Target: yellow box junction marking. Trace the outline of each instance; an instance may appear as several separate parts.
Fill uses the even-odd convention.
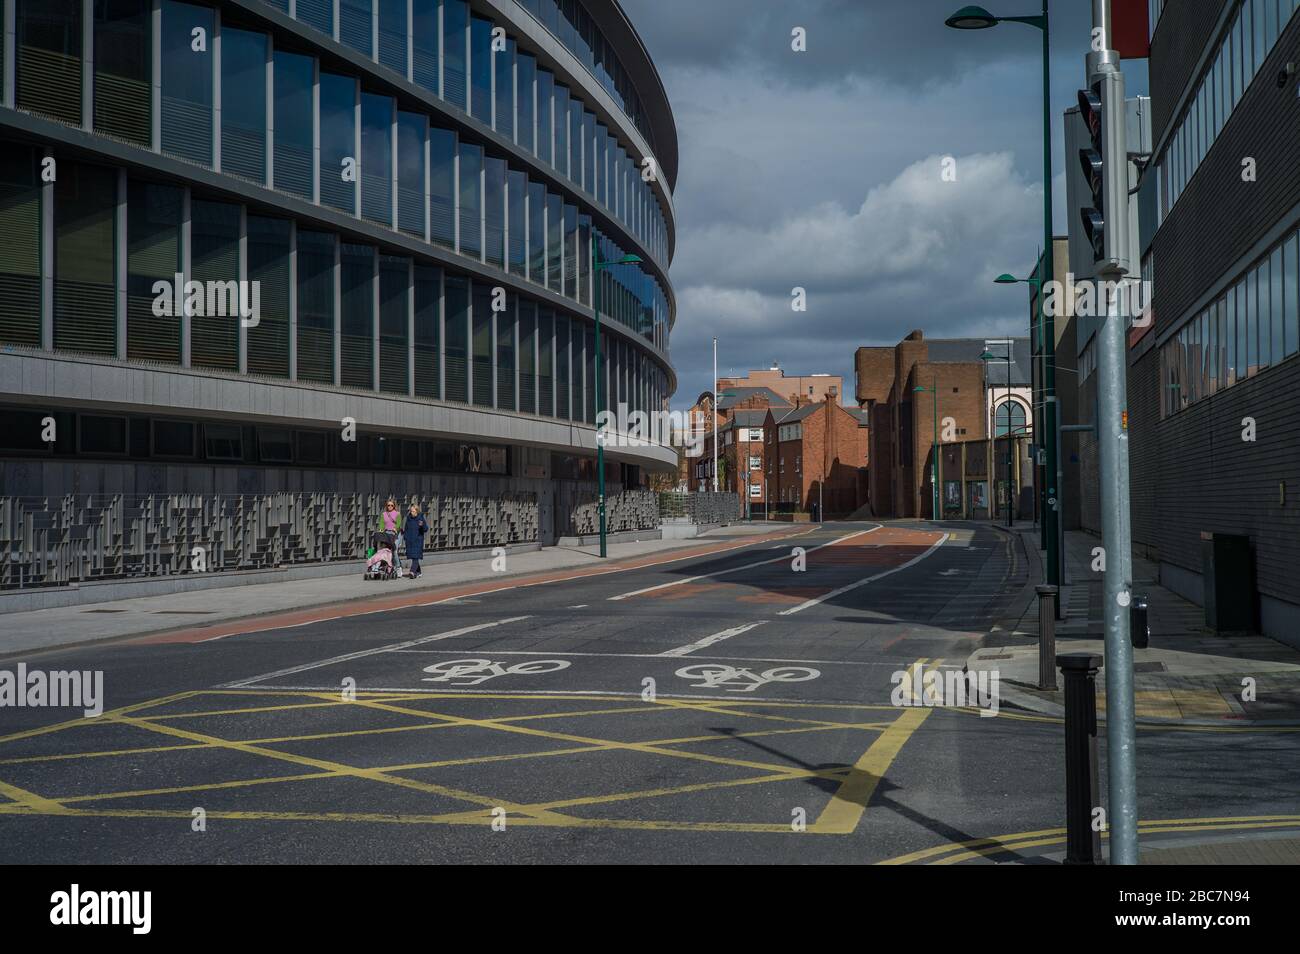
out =
[[[337,693],[251,688],[185,692],[116,709],[92,720],[80,718],[0,737],[0,767],[200,750],[228,751],[286,763],[305,770],[294,774],[204,781],[197,784],[50,797],[0,781],[0,815],[48,815],[127,818],[190,818],[189,810],[115,808],[99,803],[144,796],[210,791],[354,777],[465,802],[468,809],[432,814],[366,812],[208,811],[208,818],[484,825],[495,807],[505,809],[512,825],[625,829],[794,832],[789,823],[583,818],[556,810],[778,782],[823,779],[839,783],[829,803],[807,831],[819,834],[848,834],[855,829],[879,781],[908,738],[924,720],[929,711],[910,708],[897,717],[894,707],[858,704],[723,700],[662,699],[647,705],[635,697],[574,695],[540,697],[519,693],[358,693],[356,700],[343,700]],[[743,777],[707,780],[680,785],[525,803],[394,774],[414,770],[577,755],[604,751],[632,752],[742,770]],[[482,728],[563,746],[503,755],[476,755],[368,768],[268,747],[275,744],[415,731],[450,730],[460,727]],[[525,723],[591,716],[661,712],[668,710],[706,713],[771,723],[773,727],[627,742],[553,730]],[[828,732],[870,732],[878,736],[853,766],[825,769],[731,757],[677,746],[697,746],[729,740]],[[333,707],[385,712],[421,720],[417,724],[235,739],[177,725],[177,721],[322,710]],[[4,743],[95,725],[126,725],[174,740],[170,744],[4,757]],[[466,702],[492,699],[546,703],[577,701],[582,707],[480,718],[438,712],[408,703]],[[232,702],[185,711],[165,710],[166,705],[197,698],[215,697]]]

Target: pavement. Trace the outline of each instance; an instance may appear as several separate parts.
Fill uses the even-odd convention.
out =
[[[1034,566],[1014,537],[979,523],[862,522],[785,527],[780,539],[756,531],[598,562],[467,579],[381,584],[391,595],[345,599],[248,616],[248,605],[226,605],[223,620],[155,632],[146,614],[121,638],[20,653],[0,666],[102,677],[101,714],[86,716],[72,702],[0,709],[0,838],[6,858],[55,863],[991,863],[1052,864],[1064,847],[1062,720],[984,697],[929,699],[915,687],[930,673],[956,678],[1000,621],[1019,620]],[[1143,850],[1244,853],[1254,860],[1283,858],[1300,833],[1295,780],[1300,731],[1276,725],[1144,725],[1138,751]],[[253,586],[226,591],[234,604]]]
[[[1159,585],[1156,565],[1134,555],[1134,591],[1147,597],[1150,646],[1133,650],[1135,711],[1138,721],[1149,724],[1226,725],[1300,725],[1300,652],[1265,636],[1219,636],[1205,628],[1202,608]],[[1019,612],[996,625],[987,643],[966,661],[970,672],[998,672],[1004,700],[1010,705],[1057,717],[1063,716],[1063,692],[1059,675],[1055,691],[1038,687],[1038,608],[1032,585],[1027,587]],[[1065,580],[1060,591],[1064,618],[1055,622],[1056,652],[1104,654],[1101,574],[1092,570],[1092,550],[1101,540],[1079,530],[1065,533]],[[1042,581],[1042,557],[1037,529],[1019,524],[1011,532],[1018,537],[1033,568],[1035,581]],[[1105,667],[1098,673],[1098,713],[1105,718]]]
[[[419,580],[407,576],[391,581],[363,580],[364,561],[358,561],[355,574],[224,587],[4,614],[4,624],[0,631],[0,658],[97,642],[173,632],[186,623],[190,632],[217,639],[229,628],[219,624],[294,611],[321,611],[321,618],[337,607],[373,602],[377,610],[420,604],[435,590],[441,599],[475,595],[502,581],[530,577],[549,580],[560,571],[617,570],[735,548],[761,538],[777,539],[807,530],[756,523],[719,527],[696,538],[609,543],[605,560],[599,556],[598,546],[556,546],[469,561],[435,564],[427,561]]]

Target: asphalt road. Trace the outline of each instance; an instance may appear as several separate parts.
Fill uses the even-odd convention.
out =
[[[105,714],[91,720],[53,709],[0,709],[0,843],[5,861],[118,863],[267,862],[571,863],[965,861],[1051,843],[1064,820],[1062,725],[1053,719],[1000,708],[995,716],[976,705],[928,705],[914,691],[919,673],[957,671],[1029,581],[1025,559],[1009,536],[983,525],[830,524],[782,542],[763,540],[722,553],[532,585],[506,577],[483,592],[381,612],[354,603],[334,618],[207,639],[201,630],[5,661],[3,666],[104,671]],[[1203,827],[1266,830],[1267,818],[1295,812],[1296,733],[1148,730],[1140,738],[1141,816]]]

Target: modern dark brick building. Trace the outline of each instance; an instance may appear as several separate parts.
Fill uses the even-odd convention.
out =
[[[1130,334],[1128,390],[1134,547],[1160,562],[1162,583],[1199,602],[1204,601],[1203,533],[1224,533],[1248,536],[1253,555],[1255,599],[1261,631],[1293,643],[1299,642],[1300,592],[1295,570],[1300,558],[1300,359],[1300,297],[1297,292],[1300,209],[1300,181],[1294,164],[1300,152],[1300,107],[1296,75],[1284,73],[1300,47],[1300,4],[1287,0],[1183,0],[1158,6],[1152,28],[1150,73],[1155,159],[1143,183],[1143,274],[1153,282],[1154,326]]]

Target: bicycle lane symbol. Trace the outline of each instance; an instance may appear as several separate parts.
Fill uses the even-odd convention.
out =
[[[509,665],[491,660],[478,658],[445,661],[423,668],[424,672],[432,675],[424,677],[422,681],[464,686],[478,685],[491,679],[507,675],[532,675],[556,672],[570,667],[569,661],[555,659],[527,661]]]
[[[776,667],[757,673],[747,668],[716,664],[700,664],[677,669],[676,676],[697,683],[691,688],[706,689],[721,688],[731,692],[751,692],[764,685],[776,682],[802,682],[818,678],[822,672],[811,668],[790,666]]]

